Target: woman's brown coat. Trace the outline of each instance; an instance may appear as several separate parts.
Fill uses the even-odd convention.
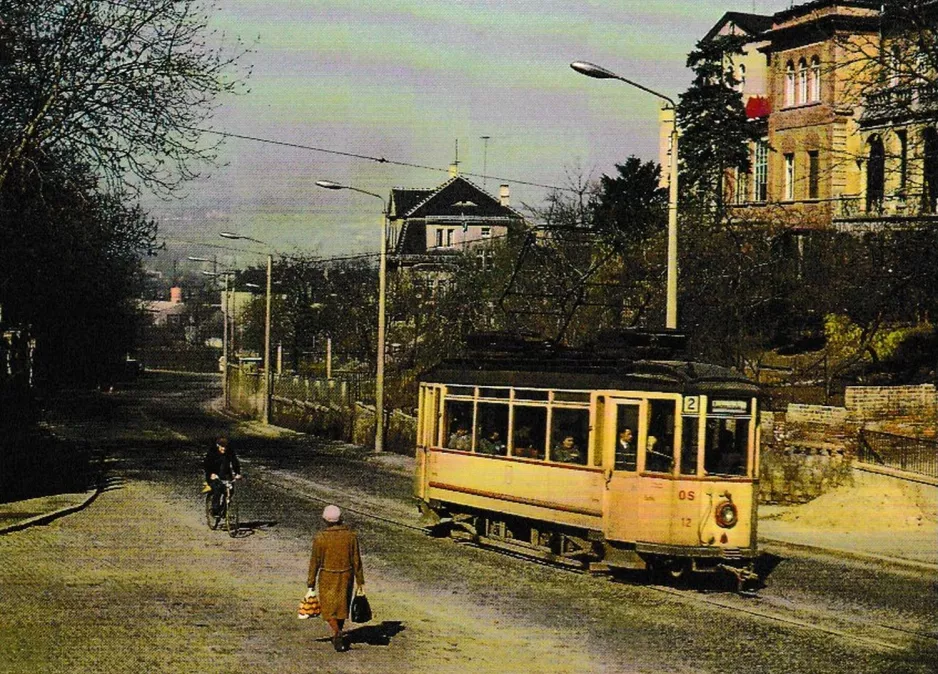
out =
[[[316,588],[321,605],[323,619],[347,619],[353,590],[353,580],[360,586],[364,586],[364,579],[357,535],[345,524],[334,524],[329,526],[314,537],[307,586]]]

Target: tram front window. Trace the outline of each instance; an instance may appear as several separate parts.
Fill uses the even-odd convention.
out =
[[[512,455],[523,458],[544,459],[545,455],[546,418],[547,410],[543,407],[515,406],[513,424],[513,446]]]
[[[712,475],[744,476],[748,474],[748,445],[750,420],[746,418],[709,418],[707,421],[705,455],[705,473]]]

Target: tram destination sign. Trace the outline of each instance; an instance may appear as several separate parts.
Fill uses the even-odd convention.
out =
[[[743,415],[749,413],[749,403],[744,400],[730,400],[710,399],[710,414],[720,414]]]

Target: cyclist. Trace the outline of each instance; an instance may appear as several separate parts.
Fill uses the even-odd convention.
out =
[[[236,480],[241,478],[239,461],[233,449],[229,447],[229,440],[225,437],[219,437],[212,448],[208,452],[204,460],[204,466],[205,480],[211,489],[212,497],[212,514],[218,519],[221,515],[221,500],[225,490],[224,481]]]

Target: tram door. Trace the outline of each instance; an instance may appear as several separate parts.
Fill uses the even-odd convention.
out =
[[[604,515],[606,537],[615,540],[635,540],[638,531],[639,515],[638,442],[643,430],[641,426],[643,401],[609,397],[605,402],[603,435],[605,476]]]

